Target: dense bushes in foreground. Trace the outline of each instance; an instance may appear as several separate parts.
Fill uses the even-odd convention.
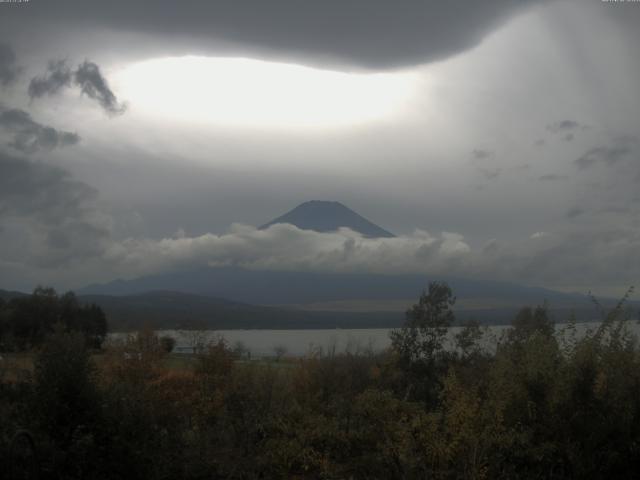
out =
[[[63,333],[52,334],[39,352],[32,377],[17,381],[2,380],[0,395],[0,462],[29,465],[38,463],[43,478],[149,479],[276,478],[321,479],[632,478],[640,464],[640,352],[635,338],[627,331],[622,303],[605,317],[600,325],[585,336],[577,336],[571,324],[559,335],[544,308],[524,309],[493,349],[482,348],[485,331],[472,325],[455,338],[456,348],[443,348],[454,300],[447,286],[433,283],[408,314],[405,328],[393,334],[393,348],[382,354],[349,351],[339,355],[318,353],[302,359],[269,363],[239,362],[222,339],[204,348],[190,363],[177,367],[153,332],[142,333],[92,359],[81,336]],[[31,431],[39,460],[30,462],[30,446],[20,442],[9,459],[10,442],[19,428]]]

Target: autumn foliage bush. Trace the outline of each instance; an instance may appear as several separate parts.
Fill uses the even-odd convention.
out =
[[[178,479],[230,478],[368,479],[633,478],[640,463],[640,349],[628,326],[629,318],[622,301],[587,333],[578,335],[573,322],[558,330],[544,307],[522,309],[509,329],[487,348],[486,330],[472,323],[454,337],[447,337],[455,299],[446,284],[432,284],[407,315],[406,327],[394,333],[389,351],[316,352],[304,358],[275,362],[246,362],[221,338],[188,357],[180,368],[171,365],[169,353],[155,333],[148,330],[106,347],[99,357],[88,355],[83,339],[61,331],[49,336],[39,351],[33,377],[0,384],[0,458],[8,463],[12,434],[22,428],[35,435],[41,478]]]

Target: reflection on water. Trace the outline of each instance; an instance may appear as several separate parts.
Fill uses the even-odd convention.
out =
[[[302,330],[207,330],[202,331],[164,330],[156,332],[161,336],[172,336],[176,341],[175,352],[190,353],[196,345],[204,345],[222,336],[232,348],[241,343],[245,350],[250,352],[252,357],[275,356],[277,349],[289,356],[303,356],[315,351],[343,353],[347,351],[354,353],[368,351],[378,352],[390,346],[389,334],[393,329],[304,329]],[[492,349],[508,326],[488,326],[482,341],[485,348]],[[580,339],[587,331],[597,329],[597,322],[575,324],[575,337]],[[557,324],[556,328],[559,336],[566,339],[570,338],[570,332],[566,331],[566,324]],[[627,322],[629,330],[636,334],[640,333],[638,322]],[[452,327],[448,335],[449,342],[462,327]],[[110,338],[115,340],[127,336],[121,333],[112,333]]]

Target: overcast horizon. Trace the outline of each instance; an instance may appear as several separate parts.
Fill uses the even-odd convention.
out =
[[[305,3],[292,0],[155,2],[74,0],[51,2],[0,3],[0,242],[0,289],[30,290],[39,283],[65,289],[201,265],[332,272],[418,273],[498,280],[561,290],[619,296],[640,277],[640,55],[640,3],[567,0],[459,2],[358,0]],[[367,239],[354,232],[317,233],[279,224],[264,230],[255,228],[308,200],[339,201],[397,237]]]

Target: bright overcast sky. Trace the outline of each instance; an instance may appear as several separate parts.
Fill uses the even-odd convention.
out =
[[[569,290],[619,293],[640,278],[640,3],[593,0],[385,1],[381,0],[167,1],[32,0],[27,3],[0,3],[0,288],[30,289],[39,282],[67,288],[197,264],[236,264],[251,267],[348,271],[419,272],[497,279]],[[349,234],[317,235],[291,230],[257,231],[250,226],[261,225],[308,199],[338,200],[399,237],[372,242]]]

